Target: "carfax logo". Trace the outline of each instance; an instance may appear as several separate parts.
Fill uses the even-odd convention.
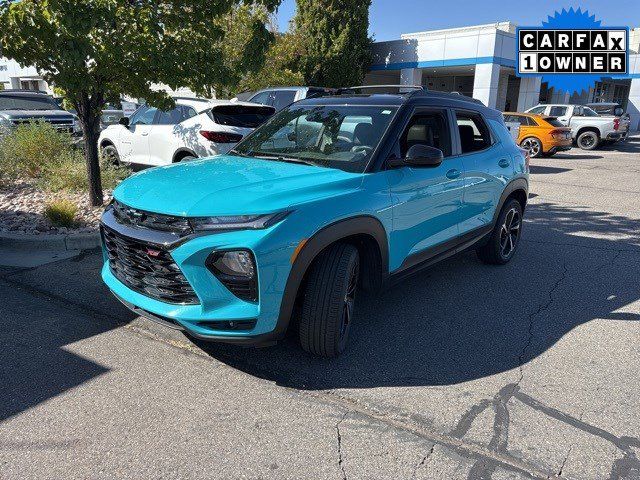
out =
[[[518,27],[516,32],[517,42],[517,52],[516,59],[518,76],[543,76],[542,80],[548,82],[551,87],[571,93],[589,89],[604,76],[619,76],[628,74],[628,42],[629,32],[628,27],[601,27],[601,21],[595,21],[595,15],[589,16],[589,12],[571,9],[557,12],[539,27]]]

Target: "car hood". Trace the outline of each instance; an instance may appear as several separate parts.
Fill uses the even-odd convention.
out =
[[[239,157],[231,155],[222,155],[214,157],[145,170],[122,182],[114,191],[115,199],[131,207],[151,212],[182,216],[234,215],[270,213],[320,198],[338,195],[358,188],[362,180],[362,174],[349,173],[342,170],[260,159]]]
[[[10,110],[0,110],[0,116],[14,120],[42,119],[45,120],[73,120],[74,116],[70,113],[63,110],[32,110],[12,109]]]

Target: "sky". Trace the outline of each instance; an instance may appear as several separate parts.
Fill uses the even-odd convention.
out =
[[[586,9],[602,21],[603,26],[621,26],[640,27],[640,0],[584,0],[579,3],[574,3],[544,0],[475,0],[471,1],[465,0],[372,0],[369,18],[370,26],[369,33],[378,41],[400,39],[400,34],[428,30],[458,27],[505,21],[511,21],[521,25],[533,26],[538,25],[556,10],[572,7]],[[289,21],[295,12],[295,0],[283,0],[277,12],[280,31],[286,31]]]

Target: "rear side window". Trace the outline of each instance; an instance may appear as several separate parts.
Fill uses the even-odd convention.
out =
[[[274,96],[272,104],[274,108],[278,111],[282,109],[295,101],[296,91],[290,90],[282,90],[280,91],[273,91]]]
[[[492,145],[491,135],[488,127],[480,114],[456,111],[456,115],[457,125],[460,136],[461,149],[463,154],[479,151],[487,148]]]
[[[248,128],[255,128],[259,126],[274,114],[273,108],[269,107],[238,105],[224,105],[212,108],[208,113],[210,117],[215,122],[220,125]]]
[[[404,159],[409,149],[415,145],[424,145],[434,147],[440,149],[445,157],[451,155],[450,134],[446,117],[445,112],[425,112],[414,115],[400,139],[400,153]]]
[[[549,116],[555,116],[553,117],[563,116],[565,115],[567,111],[567,107],[566,107],[555,106],[550,108]]]
[[[155,119],[154,123],[160,125],[174,125],[182,122],[183,121],[196,115],[195,109],[184,105],[177,105],[175,108],[169,111],[159,111]]]

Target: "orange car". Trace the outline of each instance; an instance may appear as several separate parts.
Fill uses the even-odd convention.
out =
[[[517,142],[523,149],[528,150],[531,157],[550,156],[559,151],[565,151],[572,148],[572,138],[570,128],[566,127],[554,117],[540,115],[536,114],[505,112],[504,115],[505,122],[515,122],[520,124],[519,136]]]

